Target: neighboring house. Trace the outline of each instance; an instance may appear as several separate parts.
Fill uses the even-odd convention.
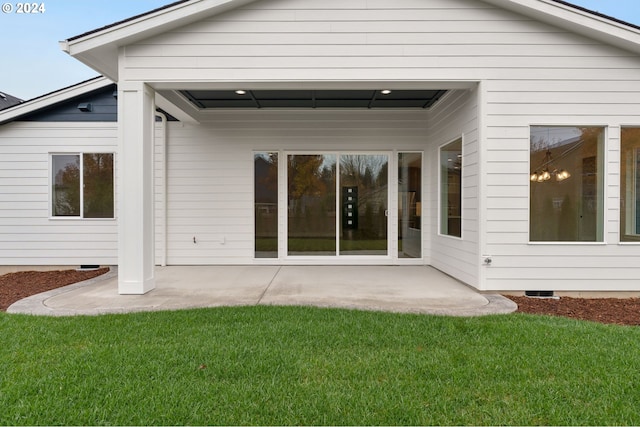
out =
[[[8,94],[4,92],[0,92],[0,110],[4,110],[5,109],[21,103],[25,101],[18,98]]]
[[[106,76],[0,112],[0,264],[118,264],[120,293],[145,293],[154,287],[154,265],[272,264],[431,265],[480,290],[640,291],[640,28],[557,0],[186,0],[61,42],[64,51]],[[109,112],[100,110],[108,98]]]

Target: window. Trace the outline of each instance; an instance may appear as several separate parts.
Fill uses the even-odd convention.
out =
[[[278,153],[254,153],[254,187],[255,233],[255,258],[278,258]]]
[[[114,178],[113,153],[86,153],[82,154],[52,154],[52,217],[87,218],[114,218]]]
[[[462,237],[462,139],[458,139],[440,148],[440,234],[457,237]]]
[[[289,256],[388,256],[388,200],[389,196],[388,181],[389,156],[385,154],[329,153],[319,154],[287,154],[287,218],[287,252]]]
[[[530,242],[595,242],[603,240],[603,216],[604,152],[603,154],[604,127],[564,127],[532,126],[530,132],[530,162],[531,168],[530,183]]]
[[[621,229],[621,241],[626,242],[640,242],[640,128],[623,128],[621,136],[621,219],[620,223]]]
[[[421,234],[422,223],[421,219],[422,203],[421,197],[422,191],[422,153],[398,153],[398,258],[422,258],[422,232]]]

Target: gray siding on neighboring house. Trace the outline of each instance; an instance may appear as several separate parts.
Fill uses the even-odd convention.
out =
[[[115,84],[103,89],[57,104],[45,109],[29,114],[18,119],[19,121],[40,122],[117,122],[117,99],[114,95],[117,89]],[[81,104],[90,104],[92,111],[82,111],[77,107]]]

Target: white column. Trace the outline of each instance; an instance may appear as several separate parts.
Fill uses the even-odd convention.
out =
[[[153,180],[154,126],[155,116],[154,91],[144,83],[119,82],[118,91],[118,109],[119,131],[118,174],[118,290],[120,294],[144,294],[155,288],[154,265],[154,185]]]

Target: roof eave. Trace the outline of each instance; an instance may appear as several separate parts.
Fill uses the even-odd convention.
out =
[[[516,12],[537,20],[541,21],[616,47],[635,53],[640,55],[640,29],[632,25],[581,8],[564,1],[550,0],[483,0],[484,2]]]
[[[62,50],[100,73],[115,81],[119,80],[118,69],[118,62],[119,48],[203,19],[249,3],[256,0],[193,0],[174,4],[101,29],[65,40],[59,43]]]

